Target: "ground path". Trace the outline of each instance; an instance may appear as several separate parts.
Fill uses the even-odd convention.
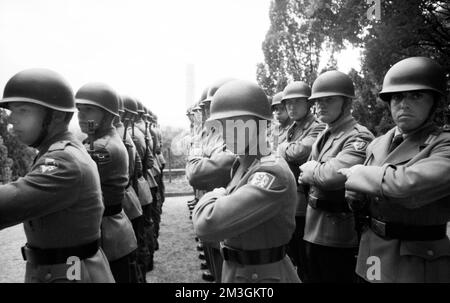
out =
[[[186,203],[193,196],[186,196],[182,197],[167,197],[163,209],[159,243],[161,248],[155,253],[155,269],[147,274],[147,280],[151,283],[162,283],[160,282],[173,283],[204,282],[201,278],[200,261],[198,257],[192,224],[189,218],[189,213]],[[22,259],[20,252],[20,247],[25,243],[25,239],[22,224],[0,231],[0,283],[9,282],[23,282],[24,278],[25,263]]]

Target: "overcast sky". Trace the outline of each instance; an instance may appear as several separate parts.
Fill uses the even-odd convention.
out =
[[[186,102],[186,65],[194,64],[195,77],[193,102],[199,98],[202,89],[219,78],[231,77],[255,81],[256,63],[264,61],[261,46],[269,26],[269,0],[174,0],[168,1],[140,0],[0,0],[0,88],[2,93],[7,80],[18,71],[32,67],[46,67],[61,73],[71,84],[75,92],[86,82],[97,81],[108,83],[121,94],[126,93],[138,98],[158,115],[160,124],[187,127],[188,123],[185,116]],[[344,64],[343,69],[349,68]]]

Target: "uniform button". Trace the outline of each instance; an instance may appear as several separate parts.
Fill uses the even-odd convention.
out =
[[[257,280],[258,278],[258,274],[257,273],[253,273],[251,278],[253,279],[251,280]]]
[[[47,273],[44,277],[45,280],[47,281],[51,279],[52,277],[51,273]]]
[[[434,251],[432,250],[428,250],[427,253],[429,256],[434,256]]]

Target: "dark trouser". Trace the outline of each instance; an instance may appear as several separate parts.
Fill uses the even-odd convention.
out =
[[[138,247],[136,253],[136,260],[141,273],[145,282],[145,278],[147,270],[147,266],[151,265],[153,262],[153,254],[150,253],[145,237],[145,233],[144,222],[145,220],[143,215],[136,218],[131,221],[135,234],[137,241]]]
[[[136,250],[123,257],[113,261],[109,262],[112,274],[113,274],[116,283],[139,283],[144,281],[137,264],[136,259]]]
[[[206,262],[211,273],[214,277],[216,283],[220,283],[221,281],[223,259],[219,249],[215,247],[215,243],[202,242],[203,245]]]
[[[288,254],[294,264],[297,268],[297,273],[299,277],[302,282],[309,282],[306,273],[306,262],[305,241],[303,240],[305,223],[305,216],[296,216],[295,219],[296,223],[296,227],[291,239],[288,245]]]
[[[155,188],[151,188],[151,190],[153,201],[150,205],[151,210],[150,213],[152,219],[154,224],[154,232],[155,242],[156,242],[159,236],[160,223],[161,219],[161,200],[158,194],[158,187],[153,187]]]
[[[352,283],[356,282],[356,276],[355,272],[356,264],[356,256],[359,248],[341,248],[331,247],[314,244],[309,242],[305,242],[307,262],[307,274],[309,282],[318,283],[323,282],[346,283]]]
[[[155,244],[156,240],[155,238],[154,223],[151,216],[151,207],[150,209],[151,204],[147,204],[149,205],[142,206],[143,211],[144,225],[144,238],[145,244],[147,247],[149,251],[151,258],[150,258],[148,263],[146,263],[146,270],[147,272],[152,270],[153,268],[153,257],[155,249]]]
[[[165,189],[163,175],[163,168],[161,168],[161,173],[159,177],[158,184],[160,194],[161,198],[161,206],[164,203],[165,199]]]

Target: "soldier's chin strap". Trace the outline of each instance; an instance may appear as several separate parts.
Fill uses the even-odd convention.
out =
[[[45,138],[47,137],[48,133],[48,128],[52,120],[53,112],[53,110],[49,108],[45,108],[46,110],[44,118],[42,123],[42,127],[40,133],[38,137],[33,143],[28,146],[35,148],[36,148],[41,145]]]
[[[340,113],[336,119],[329,123],[327,123],[331,125],[333,124],[340,120],[342,117],[346,116],[346,112],[349,107],[351,107],[351,100],[346,98],[343,103],[341,107],[341,109]]]

